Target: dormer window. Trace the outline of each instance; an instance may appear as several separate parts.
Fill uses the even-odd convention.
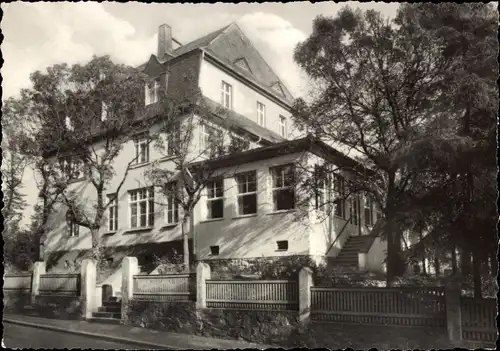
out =
[[[159,96],[160,96],[159,92],[160,88],[160,79],[158,78],[151,82],[146,84],[145,89],[145,106],[155,103],[159,101]]]

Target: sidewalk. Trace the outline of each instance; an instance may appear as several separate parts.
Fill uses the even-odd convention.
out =
[[[199,336],[159,331],[123,325],[92,323],[84,321],[64,320],[60,320],[29,316],[14,314],[4,314],[3,322],[5,322],[38,328],[70,333],[92,337],[96,337],[119,342],[129,343],[144,347],[151,347],[165,349],[174,349],[178,350],[189,349],[243,349],[247,348],[258,349],[272,348],[268,346],[234,340],[227,340],[203,337]]]

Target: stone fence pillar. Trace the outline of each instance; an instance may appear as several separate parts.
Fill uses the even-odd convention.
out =
[[[92,317],[92,313],[97,311],[97,302],[96,289],[97,271],[95,261],[91,259],[84,259],[81,266],[81,288],[82,310],[83,317],[87,319]]]
[[[140,270],[139,271],[138,259],[135,257],[126,257],[122,260],[121,267],[122,274],[121,299],[121,319],[126,321],[127,317],[128,307],[129,303],[133,296],[133,276],[139,274]]]
[[[298,280],[299,288],[299,321],[306,323],[310,320],[311,304],[311,289],[313,286],[313,274],[311,269],[305,266],[299,273],[299,282]]]
[[[445,291],[446,316],[448,337],[451,342],[457,345],[461,343],[462,339],[462,332],[461,309],[460,298],[461,294],[461,290],[459,284],[453,283],[446,286]]]
[[[40,281],[40,275],[45,274],[46,272],[46,263],[42,261],[39,261],[34,263],[32,279],[31,286],[31,303],[34,304],[36,303],[36,296],[39,295]]]
[[[196,302],[196,308],[201,309],[206,308],[206,280],[209,280],[211,277],[211,270],[209,265],[200,261],[197,266],[196,275],[196,295],[197,293]]]

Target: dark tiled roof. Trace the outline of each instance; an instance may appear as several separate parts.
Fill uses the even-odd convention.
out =
[[[208,45],[228,28],[231,24],[215,31],[195,40],[188,43],[174,50],[174,56],[178,56],[198,48],[202,48]]]

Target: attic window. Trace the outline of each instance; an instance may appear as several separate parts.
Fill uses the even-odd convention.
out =
[[[278,82],[276,82],[271,85],[271,87],[272,89],[281,95],[285,95],[282,86],[281,88],[281,84]]]
[[[212,256],[216,256],[219,255],[219,246],[210,246],[211,254]]]
[[[250,72],[248,73],[252,73],[252,72],[250,68],[246,59],[244,58],[238,58],[234,63],[236,66],[244,70]]]
[[[277,241],[277,250],[282,251],[287,251],[288,249],[288,240],[284,240],[282,241]]]

